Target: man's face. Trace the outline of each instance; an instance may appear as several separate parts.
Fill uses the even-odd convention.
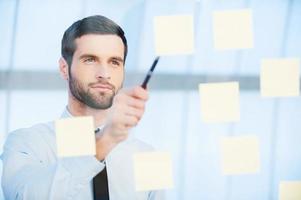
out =
[[[124,75],[124,45],[120,37],[114,35],[110,35],[88,34],[76,39],[75,41],[76,45],[76,50],[74,53],[71,67],[69,73],[69,88],[72,95],[79,101],[92,108],[99,109],[108,109],[112,104],[112,100],[116,93],[122,86]]]

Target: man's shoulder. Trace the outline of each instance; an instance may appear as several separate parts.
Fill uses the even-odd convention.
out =
[[[27,136],[34,135],[39,133],[52,132],[54,127],[53,124],[53,122],[46,122],[44,123],[39,123],[34,125],[30,127],[22,128],[17,129],[9,133],[9,136],[21,136],[25,135]]]
[[[14,143],[20,141],[24,142],[26,141],[30,141],[32,142],[36,140],[42,139],[46,137],[47,138],[52,137],[54,131],[54,127],[53,122],[46,122],[44,123],[39,123],[34,125],[30,127],[17,129],[9,133],[8,137],[7,138],[6,143]]]

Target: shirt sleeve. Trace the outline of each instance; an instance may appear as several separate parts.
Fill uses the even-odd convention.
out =
[[[59,159],[55,162],[50,162],[42,158],[39,151],[43,151],[43,149],[34,147],[32,144],[36,144],[43,141],[31,141],[31,145],[27,145],[28,138],[24,135],[11,133],[5,144],[2,156],[3,164],[2,186],[5,199],[16,200],[38,200],[45,199],[58,200],[73,199],[81,190],[85,186],[90,183],[94,176],[100,172],[104,168],[104,164],[100,162],[93,156],[86,156],[65,158]]]
[[[149,192],[148,199],[149,200],[163,200],[167,199],[165,197],[165,191],[163,190],[159,190],[157,191],[153,191]]]

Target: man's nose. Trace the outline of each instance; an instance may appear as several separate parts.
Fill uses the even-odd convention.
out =
[[[98,79],[109,79],[111,78],[110,75],[108,67],[106,64],[103,64],[99,66],[97,70],[96,77]]]

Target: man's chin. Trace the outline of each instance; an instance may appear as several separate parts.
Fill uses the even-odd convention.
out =
[[[114,96],[112,90],[108,92],[98,92],[93,94],[91,93],[86,95],[86,102],[85,100],[86,105],[92,108],[97,109],[102,109],[102,110],[110,108],[112,105],[113,100]]]
[[[109,103],[108,104],[100,103],[94,103],[96,102],[92,103],[90,102],[85,104],[91,108],[99,110],[104,110],[108,109],[113,105]]]
[[[98,100],[100,99],[94,100],[92,103],[91,101],[89,106],[94,108],[97,109],[107,109],[111,107],[112,105],[112,99],[108,98],[108,99],[103,100],[105,99]]]

